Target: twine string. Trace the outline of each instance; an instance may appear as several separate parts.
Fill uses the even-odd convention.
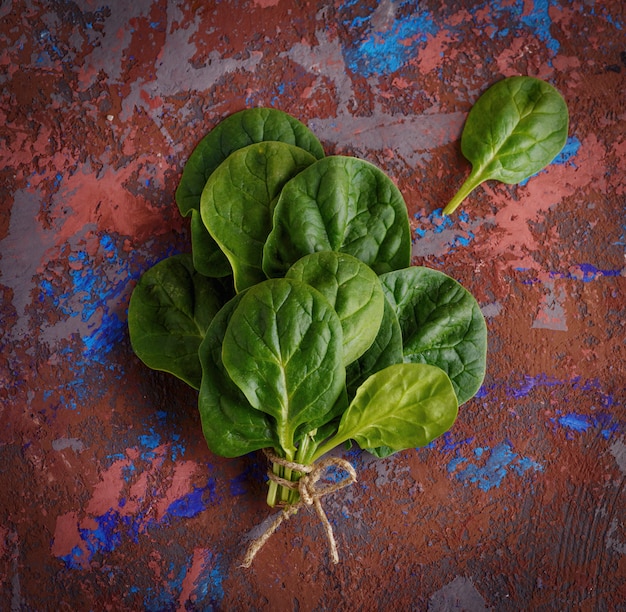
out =
[[[339,557],[333,529],[321,504],[321,497],[333,493],[356,482],[357,476],[355,469],[348,461],[338,457],[330,457],[310,465],[301,464],[278,457],[270,449],[264,449],[265,454],[271,463],[302,473],[300,479],[294,482],[283,478],[273,472],[271,468],[267,472],[269,478],[281,486],[298,491],[300,499],[297,503],[286,506],[262,534],[251,543],[242,564],[244,568],[250,567],[254,558],[258,552],[282,523],[298,512],[302,506],[313,506],[324,528],[329,544],[331,558],[334,564],[339,563]],[[345,472],[345,477],[336,481],[325,481],[317,484],[331,466]]]

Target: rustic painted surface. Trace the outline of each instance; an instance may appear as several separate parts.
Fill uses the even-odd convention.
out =
[[[626,5],[619,0],[496,0],[488,2],[243,0],[230,2],[3,0],[0,6],[0,604],[2,610],[497,610],[618,610],[626,599],[625,299],[626,295]],[[188,221],[180,217],[172,199],[185,159],[204,133],[229,113],[259,104],[283,109],[310,125],[329,153],[355,154],[377,164],[394,178],[407,200],[414,236],[414,261],[452,274],[477,296],[489,323],[489,370],[479,396],[464,406],[453,431],[429,447],[378,460],[354,451],[345,453],[358,470],[360,482],[324,501],[339,542],[342,564],[333,567],[315,515],[301,512],[274,534],[249,571],[238,568],[248,539],[271,513],[264,503],[264,462],[257,455],[227,461],[211,454],[202,439],[194,392],[166,375],[149,371],[131,354],[126,327],[127,301],[139,274],[166,255],[189,250]],[[450,219],[440,212],[469,170],[458,145],[468,108],[489,84],[514,73],[538,76],[560,88],[571,111],[570,137],[555,164],[518,187],[487,183]]]

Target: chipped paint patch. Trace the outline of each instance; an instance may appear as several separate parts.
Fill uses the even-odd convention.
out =
[[[465,485],[474,484],[483,491],[488,491],[495,487],[500,487],[504,479],[512,472],[520,477],[530,470],[537,472],[543,471],[543,467],[540,463],[529,457],[520,456],[514,452],[512,444],[507,441],[493,447],[483,446],[475,448],[473,452],[476,462],[471,462],[467,457],[456,457],[448,463],[448,472]]]

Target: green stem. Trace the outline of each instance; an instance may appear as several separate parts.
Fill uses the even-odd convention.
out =
[[[350,435],[339,437],[337,434],[329,439],[322,445],[316,448],[315,451],[310,458],[310,462],[313,463],[325,454],[329,452],[341,444],[345,442],[350,439]]]
[[[478,170],[472,169],[470,174],[461,186],[457,193],[455,195],[449,202],[443,210],[443,215],[449,215],[453,213],[467,196],[481,183],[483,182],[483,179],[478,176],[479,174]]]
[[[292,504],[297,503],[299,497],[297,491],[281,486],[271,479],[268,485],[267,503],[272,507],[280,503]],[[311,457],[316,449],[314,437],[317,430],[314,430],[305,435],[298,449],[294,452],[286,453],[286,459],[304,465],[309,465],[311,462]],[[297,482],[303,474],[293,469],[284,467],[276,463],[272,464],[272,470],[274,474],[292,482]]]
[[[269,480],[268,487],[267,499],[267,503],[270,507],[274,507],[278,502],[278,489],[279,485],[273,480]],[[277,463],[273,463],[272,468],[273,473],[278,476],[282,476],[280,472],[281,468]]]

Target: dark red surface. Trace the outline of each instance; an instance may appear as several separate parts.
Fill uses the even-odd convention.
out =
[[[0,608],[10,610],[562,610],[620,610],[626,601],[625,436],[626,10],[622,2],[508,1],[469,4],[430,2],[171,2],[151,0],[111,3],[4,1],[0,7],[0,344]],[[490,326],[488,373],[479,396],[464,406],[452,431],[430,447],[378,460],[356,451],[342,453],[356,467],[360,482],[323,500],[339,544],[340,566],[331,566],[322,529],[314,513],[301,512],[279,528],[248,571],[239,567],[248,542],[274,513],[265,504],[264,461],[260,455],[225,460],[209,453],[202,437],[194,392],[167,375],[149,371],[131,353],[126,328],[127,301],[139,274],[166,255],[189,250],[188,221],[181,218],[172,199],[184,162],[199,139],[222,118],[244,107],[279,107],[308,124],[329,153],[355,154],[380,166],[396,181],[406,199],[414,235],[414,263],[434,267],[454,276],[476,295]],[[442,218],[441,210],[469,171],[458,142],[471,103],[493,82],[515,73],[541,77],[562,91],[571,112],[570,138],[556,162],[521,186],[486,183],[451,218]]]

